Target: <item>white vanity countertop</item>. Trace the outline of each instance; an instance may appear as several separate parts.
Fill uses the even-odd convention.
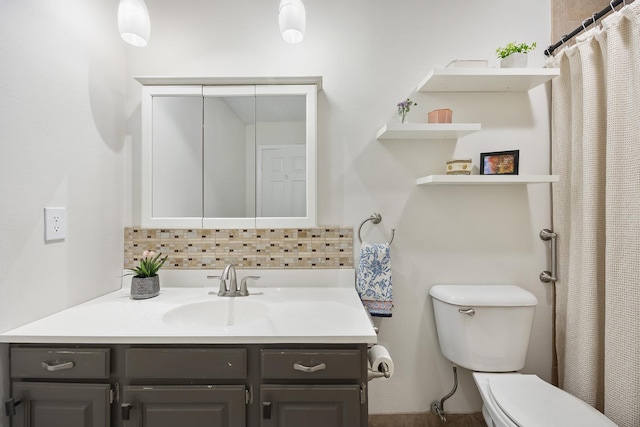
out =
[[[315,286],[249,287],[249,297],[221,297],[209,294],[215,281],[207,287],[161,287],[160,296],[144,300],[134,300],[130,298],[128,286],[106,295],[0,334],[0,343],[92,343],[115,344],[121,343],[138,344],[253,344],[276,343],[376,343],[376,335],[369,318],[353,286]]]

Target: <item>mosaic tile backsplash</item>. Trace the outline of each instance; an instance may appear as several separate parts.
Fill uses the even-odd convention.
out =
[[[353,268],[353,228],[329,227],[305,229],[153,229],[129,227],[124,230],[124,268],[132,268],[138,264],[144,250],[151,250],[169,256],[163,268],[168,269],[222,269],[227,263],[233,263],[237,268],[252,269],[267,269],[296,268],[300,269]]]

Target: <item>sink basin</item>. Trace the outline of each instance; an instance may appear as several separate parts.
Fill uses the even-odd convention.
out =
[[[250,300],[246,298],[232,297],[222,299],[186,304],[173,309],[164,314],[162,320],[166,323],[170,325],[182,327],[224,327],[243,324],[265,319],[268,309],[266,305],[260,302]]]

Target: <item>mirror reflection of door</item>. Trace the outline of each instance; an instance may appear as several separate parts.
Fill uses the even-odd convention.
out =
[[[258,216],[271,217],[302,217],[306,215],[306,145],[284,145],[280,146],[259,146],[258,160],[258,192],[257,196],[258,206]]]
[[[306,156],[307,126],[306,96],[299,94],[276,94],[268,93],[257,93],[256,100],[256,208],[257,216],[274,218],[305,217],[307,213],[307,162]]]

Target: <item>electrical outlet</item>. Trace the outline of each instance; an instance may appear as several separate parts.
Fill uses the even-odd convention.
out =
[[[45,242],[63,241],[66,237],[66,212],[64,207],[59,207],[57,208],[45,208]]]

